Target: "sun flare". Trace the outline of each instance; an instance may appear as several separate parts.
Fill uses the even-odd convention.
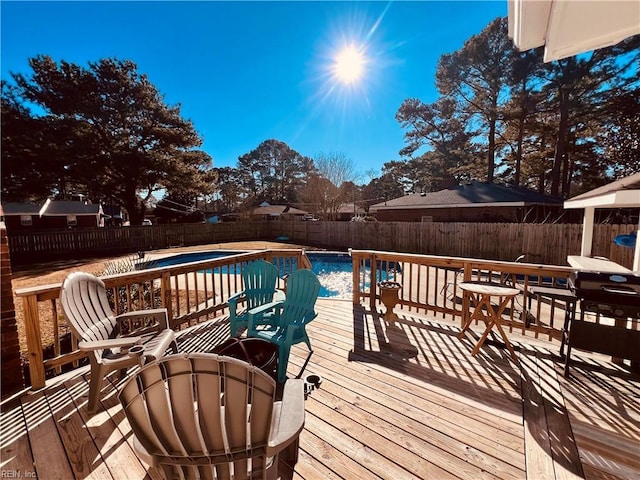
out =
[[[358,82],[363,76],[365,68],[365,58],[362,52],[352,46],[349,46],[340,51],[336,57],[333,67],[333,72],[336,78],[343,83],[348,84],[352,84]]]

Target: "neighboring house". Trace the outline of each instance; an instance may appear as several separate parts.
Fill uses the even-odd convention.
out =
[[[531,223],[555,220],[564,216],[563,199],[538,193],[525,188],[478,182],[471,182],[461,185],[457,185],[435,192],[409,195],[372,205],[368,211],[380,221],[404,221],[419,222],[423,221],[446,222],[524,222]]]
[[[91,204],[81,201],[49,200],[43,204],[8,202],[2,204],[7,230],[12,231],[30,229],[34,230],[49,229],[60,229],[80,227],[95,227],[104,226],[104,214],[100,204]]]
[[[38,229],[42,227],[39,213],[42,205],[28,202],[3,202],[2,206],[5,224],[8,231],[14,231],[24,229]]]
[[[265,202],[251,212],[251,220],[303,220],[305,215],[309,213],[308,212],[284,205],[271,205]]]
[[[349,221],[355,216],[362,216],[366,214],[365,210],[361,207],[353,203],[346,204],[342,204],[338,209],[336,217],[337,221]]]
[[[79,201],[53,200],[48,199],[44,204],[39,211],[41,227],[53,229],[71,228],[96,227],[104,226],[104,213],[100,204],[92,204]]]

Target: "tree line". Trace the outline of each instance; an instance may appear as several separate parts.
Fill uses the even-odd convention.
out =
[[[408,189],[431,192],[444,179],[452,176],[459,180],[477,180],[525,186],[537,191],[565,198],[600,185],[610,179],[640,171],[639,121],[640,113],[640,36],[634,36],[616,45],[580,55],[548,63],[542,62],[543,48],[518,53],[507,34],[507,18],[497,18],[480,33],[469,39],[459,51],[441,56],[438,62],[435,81],[439,94],[435,102],[427,105],[418,99],[406,99],[395,116],[405,130],[406,145],[401,152],[409,160],[384,164],[383,177],[388,174],[392,179],[407,178]]]
[[[507,18],[497,18],[455,52],[440,57],[434,81],[440,96],[430,105],[416,98],[405,99],[395,115],[406,138],[397,158],[385,163],[380,174],[369,172],[369,181],[364,183],[351,158],[340,152],[321,153],[312,157],[299,153],[280,140],[270,138],[239,158],[235,167],[214,168],[212,157],[201,149],[202,139],[191,122],[182,118],[179,106],[166,105],[161,94],[131,60],[102,59],[85,67],[63,61],[58,63],[44,55],[29,59],[32,75],[13,73],[10,82],[2,81],[2,200],[34,200],[82,192],[92,200],[120,204],[128,210],[133,225],[143,220],[148,199],[162,191],[166,197],[158,204],[167,215],[196,221],[204,208],[221,213],[247,211],[264,201],[290,204],[332,220],[341,204],[355,202],[364,207],[409,193],[433,191],[451,183],[475,180],[517,185],[565,198],[600,185],[612,179],[640,171],[640,36],[632,37],[616,45],[574,57],[548,63],[542,62],[542,49],[518,53],[507,35]]]

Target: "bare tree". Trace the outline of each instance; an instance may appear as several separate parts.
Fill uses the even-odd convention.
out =
[[[353,161],[343,153],[337,152],[332,152],[328,153],[319,153],[314,159],[315,165],[319,173],[337,187],[339,187],[345,182],[355,182],[359,176],[355,168]]]
[[[308,176],[306,184],[298,193],[298,198],[303,202],[300,206],[306,209],[310,209],[321,216],[324,220],[332,220],[339,206],[335,204],[340,195],[339,189],[331,182],[322,176],[320,176],[315,173],[312,173]]]
[[[322,193],[316,192],[316,196],[321,206],[320,210],[326,219],[334,220],[340,207],[350,199],[355,202],[355,197],[353,193],[354,182],[358,176],[353,161],[343,153],[337,152],[319,153],[314,160],[314,162],[320,178],[328,182],[320,182]]]

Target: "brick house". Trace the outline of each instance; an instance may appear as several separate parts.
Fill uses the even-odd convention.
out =
[[[563,199],[538,193],[525,188],[478,182],[471,182],[460,185],[456,185],[434,192],[408,195],[372,205],[368,211],[380,221],[419,222],[423,221],[446,222],[525,222],[529,223],[553,220],[564,216]]]
[[[2,205],[4,220],[7,229],[14,231],[24,229],[31,229],[35,230],[41,228],[41,222],[40,213],[41,205],[28,202],[3,202]]]
[[[338,208],[336,220],[341,221],[348,221],[355,216],[364,216],[366,213],[364,209],[356,204],[352,203],[346,203],[348,204],[343,204]]]
[[[81,201],[53,200],[48,199],[41,206],[31,203],[16,203],[8,202],[2,204],[6,227],[10,231],[30,229],[34,230],[99,227],[104,226],[104,213],[100,204],[92,204]]]

